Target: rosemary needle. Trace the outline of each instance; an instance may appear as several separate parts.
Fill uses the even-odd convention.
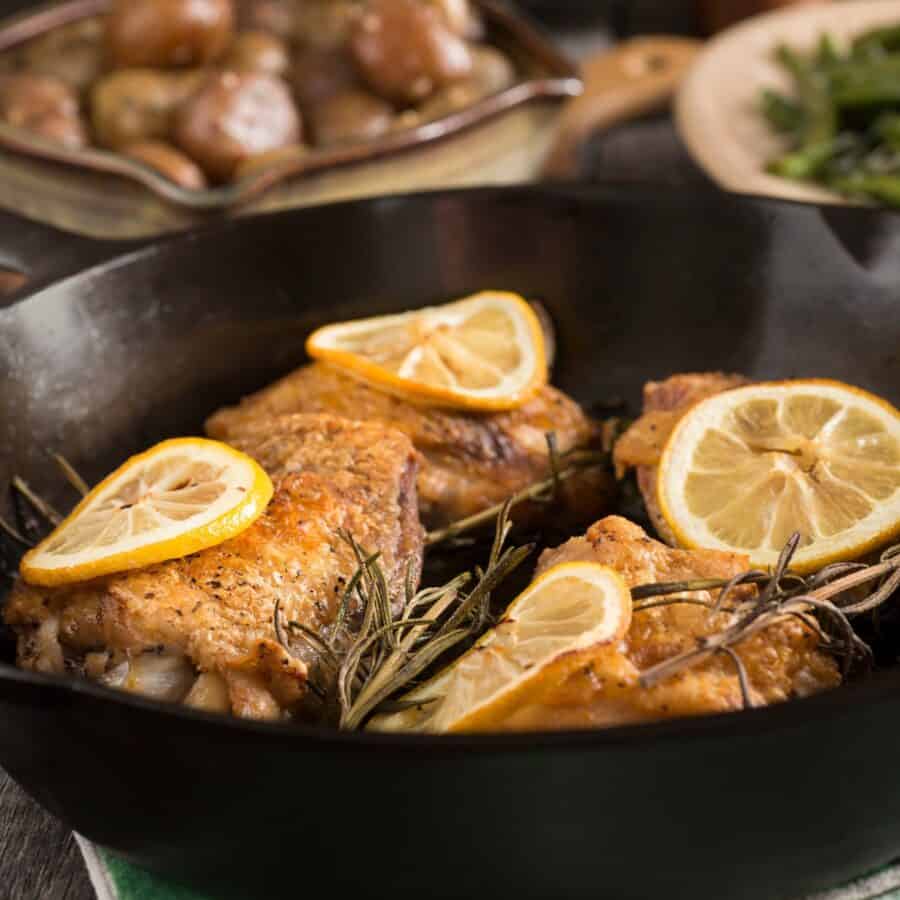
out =
[[[0,530],[2,530],[14,540],[27,547],[33,547],[35,543],[24,536],[24,535],[2,517],[0,517]]]
[[[64,456],[55,452],[50,454],[71,486],[83,496],[89,493],[90,489],[87,483],[78,472]]]
[[[61,523],[63,517],[54,509],[50,503],[46,501],[33,491],[27,483],[20,476],[15,476],[12,481],[13,486],[51,525],[55,526]]]

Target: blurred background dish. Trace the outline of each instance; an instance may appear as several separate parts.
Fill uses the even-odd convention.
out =
[[[358,74],[351,68],[349,88],[333,89],[343,72],[321,66],[321,57],[335,56],[328,45],[334,34],[313,16],[303,18],[303,56],[288,61],[302,120],[267,150],[223,160],[205,153],[211,118],[222,114],[225,95],[243,96],[237,82],[203,104],[193,100],[193,129],[182,123],[176,140],[144,118],[131,126],[121,113],[135,90],[142,103],[153,94],[147,78],[130,70],[101,78],[92,128],[81,126],[46,97],[37,125],[56,141],[39,149],[49,158],[88,161],[91,169],[14,153],[0,154],[0,182],[4,205],[51,224],[97,237],[136,237],[188,227],[227,213],[248,213],[422,188],[523,182],[539,177],[551,146],[561,138],[580,147],[595,132],[588,155],[568,158],[568,175],[589,158],[605,178],[700,179],[664,111],[681,72],[672,72],[648,94],[637,81],[652,74],[630,56],[603,59],[604,75],[592,89],[603,97],[579,104],[579,113],[560,116],[560,101],[579,91],[573,59],[591,65],[617,41],[632,34],[661,33],[699,36],[761,8],[816,0],[604,0],[595,3],[524,0],[519,6],[547,21],[548,37],[535,30],[528,19],[491,0],[472,0],[488,27],[477,36],[488,43],[469,44],[481,67],[480,83],[489,86],[509,77],[507,60],[513,60],[518,82],[480,101],[467,79],[436,91],[417,108],[396,112],[396,100],[359,89]],[[32,14],[0,33],[0,48],[37,38],[24,56],[35,74],[64,76],[84,88],[98,79],[96,60],[84,47],[92,42],[90,16],[108,7],[111,0],[70,0],[49,6],[6,0],[0,12],[24,9]],[[244,33],[223,58],[231,68],[263,67],[266,78],[285,78],[285,58],[278,36],[285,27],[283,4],[307,0],[240,0],[258,19],[241,14],[239,26],[260,25],[270,34]],[[62,6],[88,22],[68,26],[39,37],[52,23],[41,11]],[[0,125],[0,135],[10,149],[35,152],[35,141],[16,128]],[[169,82],[188,94],[197,87],[190,72]],[[116,154],[86,146],[100,134],[104,142],[122,145]],[[610,167],[603,149],[621,141],[629,152],[612,154],[618,162]],[[10,100],[11,114],[27,121],[34,104],[21,111]],[[164,89],[157,107],[165,116],[172,90]],[[310,60],[315,77],[298,75]],[[307,14],[322,4],[310,0]],[[43,85],[25,84],[32,93]],[[121,131],[123,122],[137,132]]]
[[[752,19],[722,33],[703,50],[679,91],[675,108],[678,130],[693,159],[715,183],[728,190],[811,202],[852,203],[860,201],[846,198],[811,181],[791,180],[770,173],[766,167],[788,149],[784,138],[775,132],[763,115],[761,98],[764,87],[789,93],[792,89],[789,75],[776,59],[776,49],[783,44],[801,52],[814,50],[824,34],[830,36],[837,50],[846,47],[853,37],[878,26],[900,26],[900,2],[896,0],[854,0],[850,2],[825,3],[775,11]]]
[[[0,96],[0,144],[16,152],[0,159],[0,178],[7,204],[39,219],[97,236],[136,236],[194,224],[218,209],[261,210],[426,187],[523,180],[533,175],[552,135],[549,127],[561,100],[579,93],[578,69],[523,17],[490,0],[369,0],[365,3],[316,0],[209,0],[214,12],[211,27],[197,30],[188,20],[193,8],[182,0],[67,0],[30,9],[0,26],[0,69],[6,69]],[[110,174],[140,182],[141,189]]]

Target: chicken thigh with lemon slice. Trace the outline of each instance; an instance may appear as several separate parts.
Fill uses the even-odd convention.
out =
[[[533,583],[508,609],[500,622],[467,653],[430,680],[402,697],[404,709],[374,717],[368,726],[373,730],[442,732],[540,730],[604,727],[653,720],[743,709],[743,694],[733,658],[719,654],[647,688],[639,684],[640,673],[701,643],[731,622],[729,611],[713,611],[699,604],[714,600],[709,591],[694,591],[682,602],[632,610],[630,588],[645,584],[701,579],[730,579],[749,568],[747,556],[715,550],[680,551],[650,539],[639,526],[614,515],[595,523],[586,533],[542,554]],[[841,682],[836,662],[819,648],[819,634],[798,619],[785,619],[739,642],[734,649],[746,673],[749,696],[754,705],[770,704],[836,687]],[[745,586],[731,596],[756,590]]]
[[[296,622],[323,635],[334,620],[346,586],[359,566],[353,549],[339,534],[347,531],[365,549],[381,553],[380,563],[395,594],[418,580],[422,558],[422,531],[418,517],[415,486],[416,459],[406,436],[376,424],[358,423],[323,415],[274,417],[234,442],[238,455],[226,447],[211,456],[207,441],[179,440],[137,457],[96,489],[62,526],[31,554],[23,568],[24,579],[16,583],[4,610],[5,621],[18,635],[18,665],[38,672],[78,673],[106,684],[152,697],[252,718],[315,714],[315,699],[308,693],[309,647],[301,638],[287,651],[278,640],[274,620],[277,603],[285,623]],[[275,486],[271,501],[249,527],[215,511],[231,489],[252,487],[261,466]],[[143,521],[150,530],[141,540],[134,522]],[[230,457],[252,457],[230,468]],[[212,520],[197,510],[217,512]],[[230,505],[240,513],[242,500]]]
[[[657,481],[658,467],[666,442],[679,421],[692,406],[706,398],[749,383],[748,379],[740,375],[712,372],[676,374],[662,381],[650,381],[644,385],[642,414],[617,441],[614,448],[614,461],[619,475],[630,469],[635,469],[637,483],[650,519],[657,533],[671,545],[677,542],[659,508],[657,500]]]
[[[727,612],[715,612],[694,603],[675,604],[634,610],[624,640],[600,646],[576,671],[561,672],[561,677],[545,680],[492,727],[498,730],[541,730],[603,727],[646,721],[742,710],[743,698],[734,661],[725,654],[716,655],[650,687],[641,687],[638,676],[650,667],[696,647],[706,637],[718,633],[731,621]],[[574,564],[604,565],[618,574],[630,589],[643,584],[701,579],[730,579],[750,567],[745,555],[716,550],[676,550],[649,538],[639,526],[614,515],[595,523],[585,534],[541,555],[537,576]],[[841,679],[836,661],[820,649],[818,635],[798,619],[788,619],[772,625],[735,645],[734,649],[746,672],[751,703],[762,706],[812,694],[838,686]],[[708,592],[696,591],[686,597],[708,602],[716,598]]]
[[[483,295],[423,311],[325,327],[310,338],[309,349],[320,360],[300,368],[233,407],[220,410],[206,422],[209,435],[223,440],[254,431],[260,418],[289,412],[328,413],[396,428],[409,436],[420,455],[418,494],[423,523],[434,529],[499,503],[527,485],[547,477],[550,464],[545,434],[554,432],[559,453],[600,444],[600,430],[572,399],[546,383],[545,340],[537,317],[520,298],[491,294],[498,302],[488,304]],[[563,509],[568,518],[583,525],[609,509],[614,487],[604,470],[594,468],[571,479],[563,486]],[[530,512],[549,513],[547,506]]]
[[[590,561],[562,563],[543,572],[507,609],[498,625],[484,634],[469,651],[433,678],[402,697],[403,710],[374,717],[369,726],[372,730],[440,733],[490,730],[497,727],[535,696],[589,662],[603,648],[617,645],[628,629],[631,618],[631,598],[625,582],[614,570]]]
[[[678,375],[645,388],[645,413],[621,438],[614,451],[619,469],[636,466],[639,485],[655,527],[671,544],[746,552],[756,567],[772,566],[792,533],[799,532],[802,541],[791,566],[806,573],[834,561],[852,560],[890,542],[900,531],[900,413],[890,403],[853,386],[822,379],[749,384],[743,377],[714,374]]]

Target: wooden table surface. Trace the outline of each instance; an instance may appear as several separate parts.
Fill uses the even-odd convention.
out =
[[[0,769],[0,900],[93,900],[94,894],[75,841],[68,829],[36,805],[4,772]]]

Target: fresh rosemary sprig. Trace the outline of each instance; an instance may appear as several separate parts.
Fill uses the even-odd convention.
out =
[[[326,639],[295,622],[286,623],[292,635],[305,641],[328,676],[341,729],[358,729],[375,710],[399,692],[408,687],[441,656],[464,641],[478,637],[490,623],[490,602],[493,591],[532,553],[533,545],[505,548],[511,525],[509,513],[513,501],[506,501],[497,517],[495,536],[485,568],[461,574],[442,586],[413,591],[412,579],[408,577],[399,613],[392,617],[390,599],[378,554],[367,555],[348,534],[343,537],[352,545],[360,566],[344,594],[337,625]],[[363,615],[359,629],[351,629],[348,610],[355,601]],[[276,635],[289,652],[294,652],[276,610]]]
[[[786,545],[773,572],[749,571],[729,580],[706,579],[638,586],[632,589],[633,612],[683,603],[699,605],[728,616],[727,625],[717,633],[699,638],[696,647],[663,661],[641,673],[639,682],[642,687],[651,687],[718,654],[728,655],[737,670],[745,706],[752,705],[744,666],[734,648],[749,637],[777,623],[796,618],[815,633],[826,650],[843,659],[843,674],[845,678],[854,661],[868,666],[873,658],[871,649],[854,630],[850,619],[882,606],[900,587],[900,545],[887,549],[876,564],[842,563],[826,566],[815,574],[804,577],[789,571],[790,562],[799,546],[800,536],[796,533]],[[682,596],[687,593],[718,590],[716,600]],[[754,585],[757,591],[753,595],[736,590],[745,585]],[[867,596],[860,598],[856,592],[863,586],[872,586]]]

